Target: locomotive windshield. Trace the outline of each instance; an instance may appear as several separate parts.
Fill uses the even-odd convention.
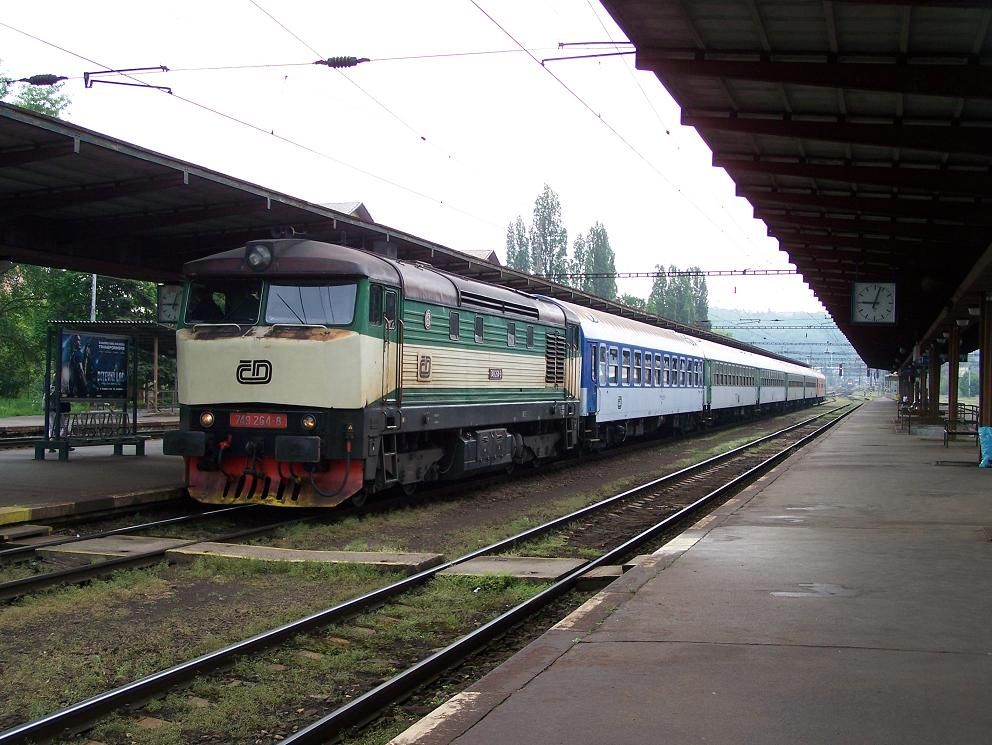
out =
[[[253,325],[258,321],[263,283],[259,280],[248,281],[242,280],[216,280],[208,283],[194,282],[190,284],[185,321],[189,323]]]
[[[270,284],[265,309],[265,323],[338,326],[351,324],[354,320],[357,289],[357,285],[352,283],[332,285],[284,285]]]

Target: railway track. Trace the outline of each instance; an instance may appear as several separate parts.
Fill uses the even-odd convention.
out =
[[[852,408],[825,424],[813,427],[814,422],[840,410],[828,411],[715,457],[637,487],[376,590],[90,698],[62,710],[0,733],[0,745],[47,739],[82,729],[99,717],[148,698],[183,683],[194,676],[231,664],[235,659],[272,647],[299,633],[338,622],[379,605],[427,582],[442,570],[480,556],[504,552],[550,533],[566,531],[571,535],[582,533],[575,526],[587,525],[591,530],[605,514],[612,520],[625,513],[642,515],[640,525],[627,524],[637,534],[625,536],[615,545],[538,594],[351,701],[287,738],[285,743],[313,743],[330,741],[344,729],[373,719],[382,710],[436,676],[554,600],[571,590],[579,579],[594,568],[614,563],[643,550],[644,546],[698,514],[715,501],[741,488],[856,409]],[[681,507],[668,502],[665,516],[652,523],[658,514],[650,514],[645,527],[645,501],[680,483],[688,496],[688,483],[693,483],[693,500]],[[776,439],[780,443],[773,453],[756,459],[751,455],[755,448],[767,447]],[[716,470],[723,464],[744,456],[751,462],[741,463],[732,473]]]

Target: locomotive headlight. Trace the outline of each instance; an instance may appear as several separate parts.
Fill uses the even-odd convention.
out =
[[[311,431],[315,429],[317,424],[316,419],[313,415],[308,414],[302,417],[301,421],[302,427],[306,430]]]
[[[270,246],[264,243],[249,243],[246,247],[245,261],[252,270],[257,271],[265,271],[270,265],[272,261],[272,251]]]
[[[205,428],[209,428],[214,424],[215,418],[212,412],[206,411],[201,413],[199,418],[200,424]]]

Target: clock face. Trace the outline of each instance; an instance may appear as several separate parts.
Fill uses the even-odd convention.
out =
[[[853,286],[852,303],[852,322],[867,324],[894,324],[896,320],[895,291],[895,283],[887,282],[855,282]]]
[[[179,285],[158,285],[158,321],[161,323],[176,323],[179,318],[179,314],[182,295],[182,287]]]

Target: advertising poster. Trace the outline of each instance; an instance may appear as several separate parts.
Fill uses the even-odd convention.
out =
[[[61,392],[62,398],[88,399],[127,399],[128,337],[84,333],[63,329],[60,341]]]

